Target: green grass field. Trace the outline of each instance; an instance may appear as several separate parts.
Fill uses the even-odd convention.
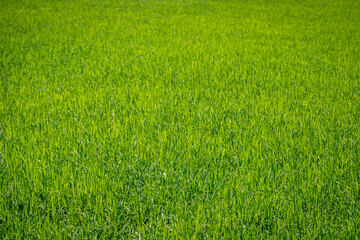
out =
[[[0,0],[0,239],[240,239],[360,239],[360,0],[272,0],[174,1],[84,0],[80,1]]]

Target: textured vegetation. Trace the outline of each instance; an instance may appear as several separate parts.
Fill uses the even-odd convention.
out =
[[[359,238],[360,214],[360,1],[343,0],[261,1],[226,0],[222,1],[97,1],[0,0],[0,239],[105,238],[142,238],[146,239],[193,238],[227,239],[232,238]]]

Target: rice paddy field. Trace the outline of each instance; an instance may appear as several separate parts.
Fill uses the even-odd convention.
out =
[[[356,0],[213,0],[166,1],[144,0],[81,0],[77,1],[0,0],[0,239],[360,239],[360,1]]]

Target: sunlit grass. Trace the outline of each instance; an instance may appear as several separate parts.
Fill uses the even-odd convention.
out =
[[[359,237],[360,217],[360,118],[360,2],[347,0],[299,1],[81,1],[30,1],[0,0],[0,239],[106,238],[182,239],[295,238],[335,238],[354,239]]]

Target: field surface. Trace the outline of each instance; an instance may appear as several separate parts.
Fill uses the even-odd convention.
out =
[[[360,239],[360,0],[303,0],[295,1],[277,0],[170,1],[84,0],[80,1],[0,0],[0,239],[240,239]]]

